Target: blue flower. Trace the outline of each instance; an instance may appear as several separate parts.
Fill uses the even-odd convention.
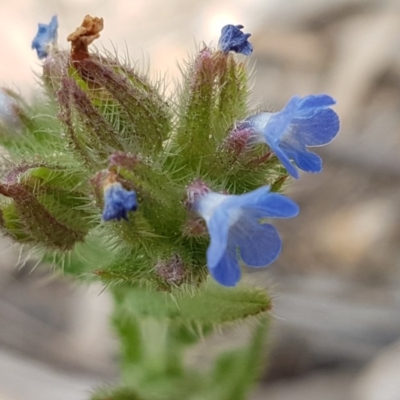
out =
[[[245,34],[240,30],[244,28],[242,25],[227,25],[222,28],[221,35],[218,45],[222,52],[227,53],[230,51],[232,51],[246,55],[246,56],[251,54],[253,50],[253,46],[247,40],[252,34]]]
[[[123,219],[128,220],[128,211],[135,211],[137,208],[137,198],[135,192],[124,189],[119,182],[113,182],[106,185],[104,189],[104,201],[103,220],[107,221],[115,219],[119,220]]]
[[[53,48],[57,46],[57,39],[58,21],[57,16],[53,16],[49,24],[48,25],[39,23],[38,26],[38,31],[35,37],[32,42],[32,49],[36,49],[38,58],[41,59],[46,58]]]
[[[322,94],[303,97],[293,96],[282,111],[274,113],[264,112],[253,116],[244,121],[244,125],[252,128],[258,142],[265,142],[273,151],[292,177],[299,179],[299,174],[292,162],[303,171],[316,173],[322,171],[322,160],[318,155],[307,150],[307,146],[322,146],[331,142],[338,133],[340,126],[338,114],[329,107],[335,104],[335,100],[327,95]]]
[[[207,262],[210,273],[216,281],[225,286],[236,286],[241,276],[239,261],[243,261],[246,265],[257,268],[266,266],[276,260],[281,251],[281,240],[275,227],[265,222],[265,218],[287,218],[298,215],[299,208],[297,204],[285,196],[270,192],[270,186],[263,186],[251,192],[240,195],[228,195],[212,192],[204,192],[195,198],[193,206],[199,215],[205,220],[210,237],[210,244],[207,251]]]

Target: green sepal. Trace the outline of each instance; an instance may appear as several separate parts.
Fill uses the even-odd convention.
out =
[[[15,210],[16,211],[12,218],[17,217],[17,221],[10,222],[5,219],[6,215],[3,212],[4,227],[10,227],[10,224],[18,225],[18,229],[21,227],[29,242],[33,242],[42,244],[51,248],[58,248],[62,250],[66,250],[72,248],[77,241],[82,241],[86,233],[83,231],[76,231],[57,220],[38,200],[25,186],[16,184],[6,186],[0,185],[0,194],[13,199]],[[7,231],[7,233],[16,238],[21,238],[19,232]]]
[[[195,259],[193,252],[183,246],[179,247],[159,237],[154,245],[154,238],[146,243],[144,243],[142,238],[140,245],[131,244],[119,245],[114,253],[118,255],[111,262],[103,263],[95,272],[102,282],[108,285],[118,285],[125,284],[150,289],[157,291],[166,291],[170,292],[183,284],[188,284],[199,285],[206,280],[208,273],[204,263],[204,254],[200,254]],[[199,257],[202,260],[203,264],[198,264]]]
[[[29,105],[16,94],[10,91],[14,95],[13,100],[15,103],[15,112],[19,122],[17,129],[7,126],[2,127],[0,122],[0,145],[6,148],[12,159],[22,159],[26,161],[29,159],[36,159],[50,157],[56,155],[65,155],[64,141],[62,136],[61,125],[55,116],[57,112],[55,105],[43,96],[35,98]]]
[[[35,254],[42,262],[48,264],[53,268],[60,271],[66,275],[72,275],[80,278],[86,281],[91,281],[98,280],[99,276],[98,272],[99,268],[106,263],[111,263],[115,253],[115,245],[114,240],[105,234],[100,230],[96,229],[88,234],[83,242],[79,242],[75,244],[74,248],[68,251],[51,250],[45,249],[38,249]]]
[[[103,117],[102,115],[95,110],[85,93],[72,78],[65,77],[61,81],[61,85],[57,95],[57,99],[59,103],[60,109],[59,117],[65,127],[65,134],[68,141],[69,148],[83,161],[88,168],[100,168],[105,166],[109,155],[115,150],[120,148],[118,143],[115,138],[116,134],[113,129]]]
[[[120,245],[116,252],[117,256],[109,262],[103,262],[94,272],[103,283],[107,285],[116,285],[127,284],[142,287],[151,288],[156,291],[156,283],[154,279],[152,269],[157,261],[153,257],[138,246],[139,249]]]
[[[140,206],[139,211],[152,227],[157,234],[162,237],[168,238],[175,243],[182,236],[181,229],[186,217],[186,211],[182,203],[184,196],[184,190],[182,186],[173,181],[167,173],[163,171],[161,166],[148,160],[143,160],[139,157],[130,154],[116,153],[110,157],[111,165],[110,169],[116,171],[127,187],[135,190],[137,194]]]
[[[125,151],[140,149],[143,153],[151,155],[159,152],[162,148],[163,141],[169,137],[171,128],[171,113],[169,105],[160,93],[157,87],[149,83],[146,77],[138,75],[133,69],[123,65],[116,59],[93,56],[78,63],[73,67],[69,67],[69,74],[85,92],[97,109],[119,134],[119,139],[123,142]]]
[[[246,106],[248,93],[246,72],[243,64],[237,62],[233,55],[211,50],[206,46],[192,62],[188,63],[187,71],[183,72],[185,81],[179,95],[178,112],[179,116],[172,154],[177,159],[170,162],[187,167],[198,173],[206,173],[212,170],[213,166],[209,164],[210,155],[214,153],[229,129],[237,119],[244,118],[246,111]]]
[[[228,192],[232,194],[242,194],[256,189],[261,185],[270,185],[272,191],[278,192],[282,190],[283,184],[287,177],[287,171],[283,168],[278,159],[269,152],[265,150],[264,145],[257,148],[253,149],[247,154],[233,160],[232,158],[223,151],[214,158],[210,163],[215,167],[212,176],[218,183],[219,180],[217,175],[223,176],[222,183]]]
[[[17,209],[15,203],[1,204],[0,213],[0,225],[2,233],[3,233],[19,243],[31,243],[35,241],[33,237],[29,234],[31,233],[25,231],[24,226]]]
[[[248,77],[246,65],[244,62],[238,61],[234,55],[230,53],[227,58],[225,69],[221,75],[220,82],[221,90],[219,104],[219,109],[221,116],[225,123],[220,128],[220,135],[225,135],[227,126],[228,128],[234,121],[246,118],[247,108],[247,104],[249,92],[248,85]]]
[[[3,183],[0,183],[0,193],[3,197],[3,225],[7,233],[19,240],[41,244],[45,247],[66,250],[73,248],[75,243],[83,240],[85,236],[94,223],[94,211],[84,188],[79,182],[84,175],[80,172],[59,167],[21,165],[13,168],[6,174]]]
[[[43,71],[42,80],[47,93],[51,98],[55,99],[60,88],[62,79],[67,76],[71,61],[70,58],[70,52],[61,50],[62,51],[54,51],[45,58],[43,66]]]

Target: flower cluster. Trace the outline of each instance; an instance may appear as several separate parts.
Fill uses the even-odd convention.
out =
[[[96,39],[103,28],[103,19],[86,16],[81,27],[67,37],[72,46],[68,66],[62,70],[71,75],[61,78],[61,88],[57,91],[64,122],[72,133],[71,138],[88,165],[94,156],[103,157],[96,165],[103,165],[105,158],[114,152],[113,163],[102,186],[104,207],[102,216],[104,221],[128,219],[128,213],[138,210],[138,198],[142,201],[139,212],[145,221],[143,230],[149,228],[146,238],[156,237],[171,241],[175,247],[164,252],[152,269],[168,283],[179,284],[189,277],[192,271],[186,266],[199,254],[192,250],[193,243],[202,243],[204,234],[208,232],[210,241],[206,254],[208,271],[216,281],[225,286],[234,286],[241,280],[240,264],[256,268],[264,267],[276,260],[281,251],[282,243],[276,228],[270,223],[270,219],[295,217],[299,211],[298,204],[276,191],[288,176],[299,179],[299,170],[313,173],[322,172],[322,159],[307,148],[326,145],[335,138],[339,130],[339,117],[331,107],[336,103],[333,98],[325,94],[292,97],[280,112],[263,112],[243,118],[246,114],[247,79],[244,62],[236,60],[236,53],[249,56],[254,48],[248,40],[251,35],[242,31],[243,25],[227,25],[223,27],[217,50],[205,47],[195,60],[182,98],[176,124],[169,105],[150,84],[129,69],[99,56],[92,57],[88,46]],[[56,45],[58,21],[54,16],[49,25],[41,24],[32,44],[40,59],[47,57]],[[83,136],[74,135],[71,109],[76,110],[92,138],[88,140]],[[95,87],[100,91],[85,93],[84,86],[73,81],[76,75],[82,80],[91,79],[89,87]],[[101,114],[108,106],[111,116],[115,111],[121,114],[112,121]],[[227,166],[240,163],[244,153],[243,164],[228,177]],[[182,185],[192,181],[186,188],[186,211],[182,202]],[[235,185],[244,176],[251,180],[250,184]],[[222,188],[225,192],[212,191],[213,186]],[[245,171],[244,175],[236,179],[235,173]],[[275,181],[269,178],[269,173],[278,175]],[[167,145],[169,151],[157,159]],[[125,188],[134,187],[139,192],[132,191]],[[134,240],[139,230],[130,236]],[[216,124],[218,118],[227,120]],[[260,148],[266,149],[260,157]],[[207,180],[207,186],[199,177]],[[124,225],[128,230],[133,225]],[[273,182],[269,187],[265,182]]]

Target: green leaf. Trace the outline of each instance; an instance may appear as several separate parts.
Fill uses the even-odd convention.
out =
[[[158,319],[170,319],[189,324],[197,324],[207,327],[222,323],[242,320],[247,317],[261,315],[271,308],[271,301],[265,291],[261,289],[242,286],[231,288],[222,287],[209,279],[201,288],[195,288],[188,285],[175,289],[171,293],[153,292],[138,289],[116,288],[116,295],[121,303],[120,312],[136,317],[143,316],[151,316]]]

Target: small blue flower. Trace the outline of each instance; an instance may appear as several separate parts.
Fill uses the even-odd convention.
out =
[[[40,23],[38,25],[38,31],[35,37],[32,42],[32,49],[36,49],[38,58],[42,59],[46,58],[53,48],[57,47],[57,39],[58,21],[57,16],[53,16],[49,24],[48,25]]]
[[[270,192],[270,186],[263,186],[251,192],[240,195],[227,195],[204,190],[196,196],[191,196],[194,200],[193,207],[206,223],[210,237],[210,244],[207,251],[207,262],[209,271],[215,280],[224,286],[235,286],[239,281],[241,274],[239,264],[239,260],[243,261],[246,265],[257,268],[266,266],[276,260],[281,251],[281,240],[275,227],[265,222],[265,218],[287,218],[296,216],[300,210],[297,204],[285,196]]]
[[[339,116],[329,107],[335,104],[335,100],[327,95],[322,94],[318,95],[310,95],[305,97],[293,96],[282,111],[274,113],[264,112],[253,116],[244,121],[244,125],[253,128],[257,142],[265,142],[273,151],[292,177],[299,179],[298,170],[291,164],[291,159],[299,169],[315,173],[322,171],[322,160],[318,155],[307,150],[306,146],[322,146],[331,142],[337,135],[340,127]]]
[[[103,220],[106,221],[112,220],[114,219],[119,220],[123,219],[128,220],[128,211],[135,211],[137,208],[137,198],[135,192],[124,189],[119,182],[113,182],[106,185],[104,189],[104,201]]]
[[[251,43],[249,43],[247,39],[252,35],[250,34],[245,34],[240,30],[245,27],[241,25],[227,25],[222,28],[221,35],[218,45],[222,52],[227,53],[230,51],[232,51],[246,55],[246,56],[251,54],[253,50],[253,47]]]

